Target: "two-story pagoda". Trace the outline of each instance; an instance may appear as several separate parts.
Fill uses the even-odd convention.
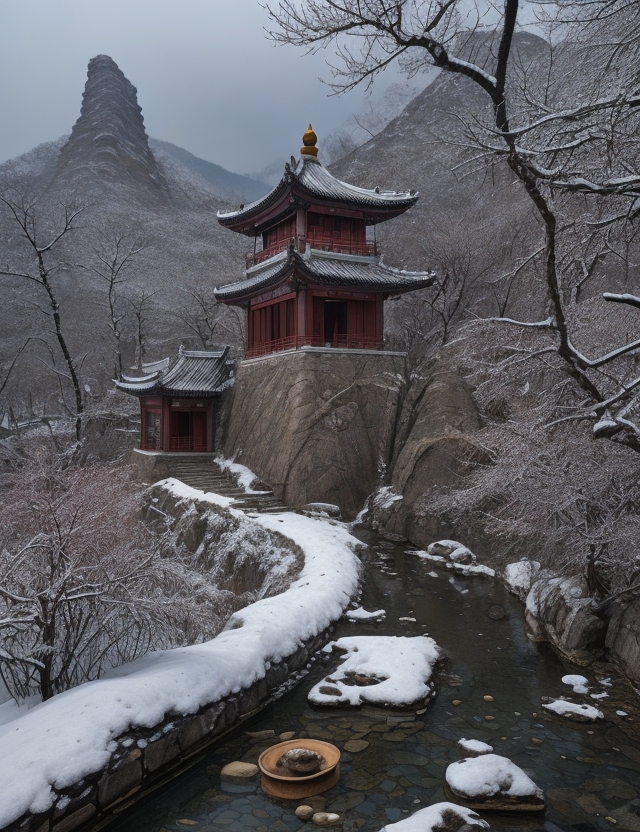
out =
[[[383,302],[387,297],[429,286],[433,281],[434,273],[398,271],[382,264],[375,241],[368,234],[377,224],[402,214],[417,201],[418,195],[415,191],[401,193],[359,188],[336,179],[318,160],[317,138],[310,125],[303,137],[300,160],[291,159],[279,184],[263,198],[236,211],[218,213],[218,221],[225,227],[254,239],[254,253],[249,258],[244,280],[214,290],[218,302],[247,307],[247,358],[305,346],[381,349],[383,342]]]

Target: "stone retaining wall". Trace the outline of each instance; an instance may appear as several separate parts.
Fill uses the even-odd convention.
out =
[[[269,667],[265,676],[250,687],[216,702],[212,702],[191,716],[167,715],[162,722],[150,729],[133,729],[123,734],[110,744],[111,758],[106,766],[70,787],[56,791],[58,796],[52,808],[42,814],[27,814],[5,828],[5,832],[70,832],[84,828],[105,825],[114,813],[121,810],[185,768],[207,747],[292,688],[305,673],[312,655],[332,638],[331,628],[316,636],[282,661]]]

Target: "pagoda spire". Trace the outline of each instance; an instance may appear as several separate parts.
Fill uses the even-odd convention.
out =
[[[300,150],[302,156],[317,158],[318,154],[318,150],[316,146],[317,142],[317,136],[310,123],[302,138],[303,146]]]

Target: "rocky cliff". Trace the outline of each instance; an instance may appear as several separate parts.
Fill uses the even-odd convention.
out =
[[[403,382],[400,372],[403,362],[402,356],[390,353],[375,353],[357,350],[316,349],[291,352],[247,361],[241,365],[225,417],[224,453],[250,468],[270,485],[276,494],[290,506],[298,508],[310,502],[326,502],[339,505],[345,518],[353,518],[377,485],[382,467],[389,458],[395,414]]]
[[[108,55],[99,55],[89,62],[87,80],[82,100],[81,112],[68,140],[61,150],[54,179],[54,185],[69,184],[80,181],[88,176],[109,183],[117,182],[128,186],[138,193],[142,190],[148,195],[163,200],[169,200],[169,189],[150,148],[136,89]]]

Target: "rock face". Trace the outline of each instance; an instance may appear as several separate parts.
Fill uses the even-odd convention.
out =
[[[303,350],[246,361],[241,364],[230,402],[223,417],[225,438],[223,444],[224,455],[247,466],[266,482],[287,505],[299,508],[311,502],[327,502],[338,504],[344,518],[352,518],[361,509],[367,497],[376,488],[381,464],[387,462],[396,409],[402,383],[399,373],[403,357],[393,353],[370,353],[354,350]]]
[[[477,459],[481,452],[474,442],[473,434],[480,426],[480,420],[474,401],[464,381],[455,368],[442,363],[436,363],[406,428],[407,437],[394,465],[391,484],[394,492],[403,496],[402,500],[393,501],[386,500],[374,510],[374,523],[386,531],[411,540],[414,544],[425,547],[433,541],[445,537],[452,537],[460,531],[455,525],[454,520],[431,514],[429,508],[430,496],[443,486],[454,484],[465,469],[465,461],[471,456]]]
[[[601,654],[604,646],[606,623],[593,613],[594,602],[588,595],[586,588],[577,578],[560,578],[543,569],[532,585],[526,600],[525,621],[530,638],[539,641],[549,641],[562,653],[577,664],[586,664]]]
[[[630,596],[626,596],[615,601],[611,609],[611,616],[605,642],[609,657],[615,661],[634,684],[640,683],[640,599]]]
[[[168,188],[150,149],[136,89],[109,56],[99,55],[90,61],[80,115],[67,142],[61,150],[54,181],[68,183],[87,176],[122,182],[145,190],[163,201],[168,199]]]

